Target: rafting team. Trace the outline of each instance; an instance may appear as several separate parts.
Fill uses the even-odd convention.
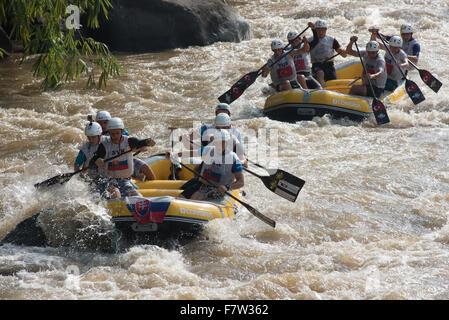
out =
[[[287,40],[293,48],[288,54],[282,41],[277,39],[272,41],[271,46],[273,53],[262,73],[263,77],[271,76],[273,86],[279,91],[289,90],[293,88],[314,89],[324,88],[326,81],[336,79],[336,71],[332,59],[336,52],[342,56],[358,56],[359,52],[366,66],[367,74],[362,75],[362,85],[351,86],[350,94],[369,96],[380,96],[384,90],[393,91],[403,76],[395,62],[406,72],[408,68],[408,59],[417,64],[420,50],[419,44],[413,37],[413,28],[407,24],[403,24],[400,29],[401,36],[388,36],[380,35],[376,27],[370,27],[371,39],[366,45],[366,50],[353,51],[353,45],[358,39],[353,35],[344,51],[334,37],[327,35],[327,25],[325,21],[319,20],[314,23],[309,21],[308,25],[312,30],[314,36],[300,38],[300,34],[294,30],[288,33]],[[82,176],[104,197],[108,199],[140,195],[131,179],[146,180],[155,180],[155,175],[151,168],[143,161],[134,157],[132,150],[146,151],[146,147],[155,145],[154,139],[140,139],[130,136],[121,118],[112,118],[108,111],[99,111],[94,122],[92,118],[85,128],[85,134],[88,140],[81,148],[74,164],[75,171],[88,167],[87,174]],[[244,187],[243,167],[247,167],[247,161],[243,151],[241,135],[237,128],[231,126],[231,113],[229,104],[221,103],[215,109],[215,123],[200,127],[201,145],[197,146],[193,143],[193,132],[184,140],[189,146],[191,153],[194,148],[204,161],[196,168],[204,179],[194,178],[182,185],[183,192],[178,197],[199,200],[223,196],[224,192]],[[378,49],[386,49],[384,45],[375,40],[380,36],[384,37],[388,42],[387,46],[394,58],[393,60],[388,52],[383,58]],[[373,93],[366,84],[367,77],[372,81]],[[172,159],[179,154],[168,153],[166,157]],[[114,157],[110,162],[104,160]],[[216,183],[207,183],[211,180]]]
[[[130,136],[125,127],[122,119],[112,117],[108,111],[98,111],[94,122],[92,116],[88,116],[89,122],[85,128],[85,134],[88,140],[80,149],[74,164],[75,171],[86,168],[87,173],[82,175],[83,179],[88,180],[91,187],[97,191],[106,199],[111,199],[129,196],[141,196],[131,179],[144,180],[155,180],[155,175],[151,168],[142,160],[134,157],[133,151],[145,151],[147,147],[156,145],[152,138],[140,139]],[[208,198],[221,198],[226,191],[243,188],[244,184],[243,166],[248,167],[241,142],[241,135],[238,129],[231,126],[230,105],[221,102],[215,109],[216,116],[214,124],[204,125],[199,129],[201,144],[196,147],[192,139],[194,132],[184,141],[188,141],[190,154],[195,150],[201,156],[202,162],[196,169],[204,179],[195,178],[188,181],[180,188],[184,190],[178,197],[190,199],[201,200]],[[176,161],[177,154],[167,153],[166,157]]]
[[[325,81],[337,79],[333,59],[338,53],[343,57],[349,55],[358,57],[358,52],[353,50],[353,44],[358,40],[356,36],[351,37],[346,49],[342,48],[335,37],[327,35],[327,25],[325,21],[319,20],[314,23],[309,22],[308,27],[312,28],[313,36],[300,38],[300,34],[294,30],[287,34],[288,44],[293,47],[287,51],[282,41],[278,39],[272,40],[271,47],[273,53],[262,72],[263,77],[271,76],[272,86],[278,91],[290,90],[294,88],[311,89],[321,89],[325,87]],[[420,45],[413,37],[413,27],[404,23],[400,28],[400,36],[386,36],[378,33],[379,29],[375,27],[370,27],[371,36],[370,40],[366,45],[366,50],[360,50],[360,54],[366,66],[367,74],[362,75],[362,85],[355,85],[351,87],[350,94],[377,97],[385,91],[393,91],[398,85],[402,78],[402,74],[395,62],[396,61],[400,68],[406,73],[409,67],[408,60],[417,63],[420,51]],[[380,36],[386,39],[388,48],[376,40]],[[372,80],[374,93],[368,88],[367,77]],[[379,53],[379,49],[390,51],[394,58],[388,53],[383,56]]]

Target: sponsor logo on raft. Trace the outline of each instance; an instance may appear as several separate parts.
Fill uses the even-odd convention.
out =
[[[182,214],[189,215],[193,215],[207,217],[212,217],[212,214],[206,211],[196,210],[192,209],[180,208],[180,213]]]
[[[333,104],[338,105],[344,106],[346,107],[350,107],[354,108],[359,109],[361,108],[360,104],[355,103],[346,101],[333,98],[332,101]]]
[[[276,99],[272,99],[274,100],[269,101],[268,106],[270,106],[280,103],[284,101],[284,98],[278,98]]]

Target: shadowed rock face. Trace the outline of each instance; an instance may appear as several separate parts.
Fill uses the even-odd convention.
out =
[[[83,28],[87,35],[107,44],[111,50],[126,52],[151,52],[195,45],[204,46],[219,41],[237,42],[251,37],[249,25],[222,0],[113,0],[114,8],[109,10],[109,20],[100,21],[100,29],[94,30]]]
[[[13,52],[12,51],[12,44],[7,34],[0,25],[0,48],[2,48],[8,52],[9,53]]]

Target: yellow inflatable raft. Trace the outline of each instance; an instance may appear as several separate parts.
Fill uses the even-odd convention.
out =
[[[314,117],[329,114],[335,118],[341,118],[346,117],[352,120],[361,121],[369,117],[372,113],[372,98],[353,95],[349,95],[349,91],[352,85],[361,83],[360,77],[363,70],[360,60],[353,60],[336,66],[337,80],[327,81],[325,89],[319,90],[311,90],[295,89],[274,94],[266,99],[263,113],[270,118],[276,120],[290,122],[295,122],[301,120],[310,120]],[[387,106],[398,101],[406,96],[405,85],[404,79],[395,91],[389,92],[385,92],[383,96],[378,98]]]
[[[157,180],[149,181],[133,181],[137,186],[141,196],[120,198],[105,201],[108,212],[115,227],[112,229],[94,231],[96,240],[89,240],[93,236],[87,231],[87,238],[83,238],[84,228],[77,230],[77,236],[72,239],[73,243],[82,247],[84,242],[79,243],[79,239],[83,239],[88,242],[92,241],[95,248],[113,252],[130,244],[154,244],[163,246],[179,244],[196,236],[203,228],[205,224],[211,220],[233,218],[241,207],[239,203],[227,195],[219,200],[195,201],[176,197],[182,192],[181,186],[195,175],[185,168],[175,170],[176,179],[172,181],[172,163],[162,155],[156,155],[144,160],[152,169],[156,176]],[[37,213],[21,222],[0,241],[0,245],[7,243],[31,246],[44,246],[53,245],[53,241],[48,241],[44,225],[53,219],[54,209],[48,208]],[[77,208],[73,208],[77,214],[82,214],[87,208],[84,204]],[[234,190],[230,193],[240,201],[241,197],[239,190]],[[70,237],[63,238],[63,244],[71,243]],[[184,164],[193,169],[196,164]],[[47,217],[41,222],[41,214]],[[61,241],[56,235],[58,245]]]
[[[241,207],[237,201],[227,196],[220,200],[198,201],[176,198],[182,191],[180,187],[195,175],[184,168],[176,169],[177,180],[170,180],[172,176],[172,162],[166,159],[164,155],[157,155],[144,160],[152,169],[156,176],[156,180],[142,182],[134,180],[142,197],[129,197],[124,199],[108,200],[109,213],[117,228],[126,236],[132,236],[144,234],[161,238],[177,238],[196,235],[207,222],[216,219],[233,218]],[[240,199],[240,192],[234,189],[231,194]],[[194,168],[194,164],[188,164],[189,168]]]

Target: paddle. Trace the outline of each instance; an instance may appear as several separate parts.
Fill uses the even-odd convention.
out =
[[[385,48],[388,52],[401,73],[403,77],[405,80],[405,85],[406,91],[411,99],[415,105],[425,100],[425,98],[416,83],[408,79],[407,78],[403,70],[400,68],[398,63],[388,47],[385,42],[385,41],[378,31],[377,30],[377,35],[381,40]]]
[[[248,172],[261,179],[264,184],[269,190],[286,199],[292,202],[295,202],[300,191],[305,183],[305,181],[281,169],[277,169],[275,173],[271,174],[268,176],[261,176],[254,172],[249,169],[242,166],[243,170]],[[265,170],[269,173],[267,169],[260,165],[248,159],[248,161],[261,168]],[[190,140],[191,143],[197,146],[200,145]]]
[[[226,191],[225,190],[225,194],[232,198],[244,206],[249,212],[262,221],[274,228],[275,228],[276,222],[270,218],[264,215],[247,203],[241,200],[230,193]],[[175,159],[171,158],[172,162],[175,162],[180,164],[180,165],[196,175],[196,176],[207,181],[212,185],[216,187],[220,186],[219,185],[213,181],[210,180],[202,176],[201,175],[201,174],[187,166],[182,163],[182,162]]]
[[[241,96],[246,89],[255,82],[256,79],[261,75],[263,70],[267,66],[268,62],[256,71],[251,72],[246,74],[233,85],[228,91],[221,95],[218,99],[221,103],[226,103],[230,104]],[[288,51],[283,54],[280,58],[275,61],[272,65],[274,65],[281,60],[292,51],[296,48],[294,47]],[[301,36],[309,27],[309,26],[303,30],[295,39]],[[287,45],[284,49],[288,46]]]
[[[357,77],[354,79],[345,86],[350,86],[360,79],[362,77]]]
[[[368,76],[367,78],[373,97],[372,109],[377,123],[379,125],[381,125],[390,122],[386,109],[382,102],[378,100],[372,86],[371,80]],[[362,58],[356,41],[354,41],[357,51],[359,57],[364,71],[364,73],[368,75],[365,65]]]
[[[41,189],[41,190],[46,187],[57,184],[63,184],[68,181],[75,175],[83,171],[93,168],[96,165],[90,165],[89,167],[83,168],[71,173],[67,173],[55,176],[42,182],[36,184],[33,186],[37,189]],[[129,150],[127,151],[122,153],[104,160],[105,163],[109,161],[119,157],[125,154],[133,151],[134,150]]]
[[[176,167],[174,163],[172,162],[171,174],[169,178],[169,180],[177,180],[176,173]],[[174,129],[177,129],[174,127],[169,127],[169,128],[171,131],[171,150],[173,153],[174,146],[173,133]]]
[[[427,70],[418,68],[413,62],[409,60],[409,63],[417,70],[418,70],[420,76],[424,83],[427,85],[436,93],[438,92],[442,85],[442,83],[437,79],[428,71]]]

